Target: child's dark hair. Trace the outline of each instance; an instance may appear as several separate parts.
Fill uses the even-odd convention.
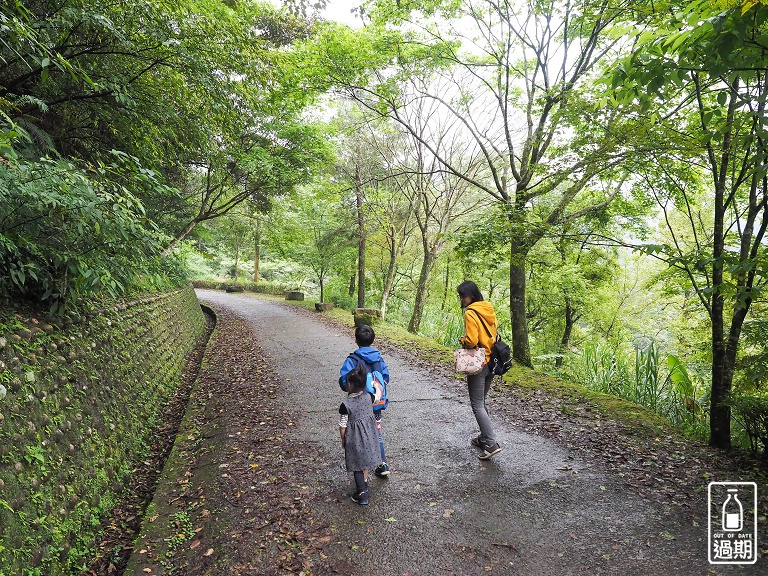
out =
[[[367,374],[367,369],[361,364],[359,364],[348,373],[346,378],[347,386],[347,393],[353,393],[360,392],[366,390]]]
[[[463,281],[457,288],[458,295],[462,297],[468,296],[472,299],[472,303],[480,301],[483,301],[483,296],[475,282],[471,281]]]
[[[371,326],[363,324],[356,328],[355,335],[355,339],[359,346],[363,347],[370,346],[373,342],[375,338],[375,333]]]

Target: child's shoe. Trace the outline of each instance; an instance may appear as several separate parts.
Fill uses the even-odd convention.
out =
[[[386,462],[383,462],[377,466],[374,471],[374,474],[379,477],[387,477],[390,473],[390,468]]]
[[[352,501],[360,505],[369,505],[369,493],[367,489],[362,491],[356,492],[351,496]]]

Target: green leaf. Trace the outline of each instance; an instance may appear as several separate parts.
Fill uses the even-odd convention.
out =
[[[717,100],[719,105],[721,106],[725,106],[728,100],[728,95],[726,92],[722,91],[717,94]]]

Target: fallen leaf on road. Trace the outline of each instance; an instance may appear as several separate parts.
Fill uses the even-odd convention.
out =
[[[214,550],[213,548],[209,548],[204,554],[205,557],[211,556],[213,554]]]

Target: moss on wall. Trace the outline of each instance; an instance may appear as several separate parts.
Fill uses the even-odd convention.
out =
[[[205,332],[205,321],[192,286],[168,294],[154,295],[117,305],[58,323],[49,323],[18,312],[0,320],[0,576],[67,575],[79,572],[131,472],[132,465],[148,451],[146,443],[159,412],[181,380],[181,373],[187,356]]]

